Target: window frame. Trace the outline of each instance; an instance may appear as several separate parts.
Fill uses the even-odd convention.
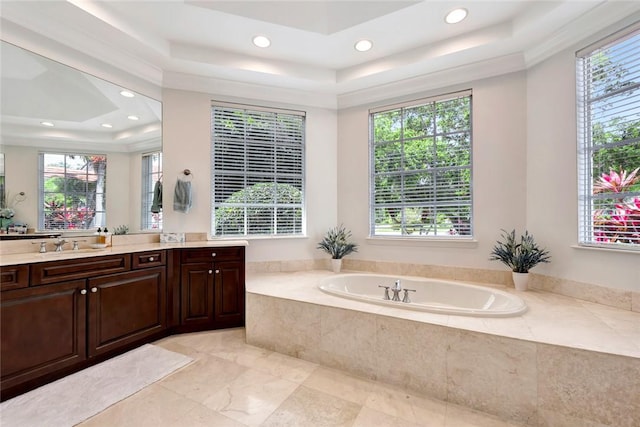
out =
[[[66,232],[81,231],[86,231],[101,227],[105,227],[107,218],[107,202],[106,198],[107,190],[107,170],[108,158],[107,154],[59,152],[49,150],[38,152],[38,230],[43,231],[62,231]],[[72,156],[83,157],[103,157],[105,165],[103,178],[104,182],[102,195],[103,199],[103,210],[99,211],[96,209],[93,219],[85,228],[68,228],[68,221],[64,221],[65,228],[47,228],[46,222],[45,203],[46,196],[45,193],[45,155],[64,156],[64,179],[67,180],[67,158]],[[65,188],[63,192],[57,192],[57,194],[63,194],[66,199],[71,192],[66,191],[67,186],[65,181]],[[90,176],[88,169],[85,175]],[[96,217],[100,218],[96,224]]]
[[[474,242],[474,207],[473,184],[473,93],[471,89],[438,95],[370,109],[369,114],[369,220],[369,239],[376,240],[400,240],[418,242],[434,242],[438,241],[461,242]],[[429,228],[424,235],[420,229],[418,234],[406,233],[402,230],[407,224],[402,224],[398,233],[388,234],[376,233],[376,207],[384,206],[375,202],[376,189],[375,142],[375,132],[374,115],[381,112],[401,111],[405,109],[440,103],[463,98],[468,98],[469,112],[468,127],[462,132],[467,132],[469,137],[468,166],[463,166],[437,167],[441,171],[448,171],[465,169],[469,170],[468,203],[469,213],[468,234],[438,234],[437,219],[433,221],[436,228],[435,234],[429,234]],[[438,199],[431,203],[421,201],[414,203],[397,203],[401,209],[412,205],[432,205],[436,210],[447,206],[438,203]],[[426,171],[430,168],[407,170],[401,171],[399,167],[398,173],[401,178],[406,175]],[[435,139],[447,133],[434,132],[424,136]],[[405,142],[404,137],[396,141]],[[407,197],[403,189],[402,198]]]
[[[640,82],[615,90],[591,97],[592,92],[589,74],[594,71],[589,62],[596,55],[609,49],[614,49],[633,37],[640,37],[640,25],[636,25],[617,32],[581,50],[576,53],[576,99],[577,131],[577,195],[578,203],[577,236],[578,247],[595,248],[617,251],[640,251],[640,243],[626,243],[613,241],[608,241],[606,221],[598,229],[597,222],[603,220],[607,216],[598,216],[598,212],[606,212],[600,209],[609,200],[609,205],[615,205],[616,201],[613,193],[595,191],[595,169],[593,156],[600,152],[609,153],[618,148],[640,143],[640,138],[626,139],[609,143],[594,142],[592,123],[592,111],[598,107],[598,102],[628,93],[634,95],[636,104],[640,102]],[[640,190],[618,193],[624,197],[617,202],[625,205],[627,198],[634,197],[640,201]],[[610,125],[619,117],[612,117],[609,122],[602,121],[597,124]],[[640,74],[640,64],[633,71]],[[627,218],[639,220],[637,214]],[[623,104],[626,100],[619,99],[617,104]],[[614,67],[611,67],[612,73],[616,72]],[[640,157],[636,167],[640,167]],[[620,110],[621,114],[629,110]],[[625,170],[628,174],[634,170]],[[609,107],[615,111],[617,107]],[[640,59],[639,53],[635,60]]]
[[[161,231],[163,226],[163,213],[164,209],[161,207],[159,213],[152,213],[151,210],[153,203],[155,188],[155,183],[159,180],[162,184],[163,168],[163,153],[161,149],[156,151],[141,154],[141,210],[140,227],[141,231]],[[151,167],[153,163],[153,156],[158,156],[158,168],[156,172]],[[153,228],[153,215],[157,214],[157,227]]]
[[[214,100],[211,104],[211,133],[210,137],[211,171],[211,214],[210,233],[213,238],[246,238],[250,239],[271,238],[293,238],[306,237],[306,113],[305,111],[218,101]],[[273,156],[277,156],[278,148],[291,147],[296,154],[289,158],[284,158],[290,161],[298,160],[294,168],[299,168],[299,172],[293,173],[279,173],[277,159],[271,164],[274,172],[261,172],[248,170],[246,165],[257,158],[264,159],[256,154],[259,150],[251,151],[247,148],[256,148],[258,140],[249,140],[246,134],[246,120],[249,115],[264,115],[271,116],[276,120],[281,116],[285,116],[292,120],[300,120],[300,126],[299,139],[287,141],[278,139],[274,133],[273,144]],[[243,156],[243,169],[234,171],[218,167],[216,160],[216,109],[230,111],[242,112],[244,135],[242,144]],[[232,195],[253,187],[257,184],[271,183],[276,184],[273,190],[279,192],[283,187],[279,184],[286,184],[292,182],[291,186],[299,190],[300,202],[270,203],[226,203]],[[243,209],[243,233],[219,233],[216,229],[218,218],[218,208],[238,208]],[[273,209],[273,214],[270,223],[276,233],[252,233],[248,221],[247,209]],[[222,201],[217,201],[217,191],[222,186],[222,191],[229,192],[231,185],[224,189],[225,183],[216,186],[224,175],[229,176],[241,177],[244,185],[230,194]],[[279,218],[285,218],[285,224],[287,216],[277,216],[278,209],[288,209],[299,210],[300,215],[295,215],[295,220],[290,223],[295,232],[288,232],[278,233]],[[299,145],[299,150],[294,149]],[[253,181],[252,185],[246,184]]]

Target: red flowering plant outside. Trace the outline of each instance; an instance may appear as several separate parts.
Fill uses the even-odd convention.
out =
[[[95,212],[92,210],[84,206],[72,207],[66,207],[55,200],[51,200],[49,201],[45,201],[45,220],[47,229],[68,229],[72,230],[77,229],[86,229],[92,222]]]
[[[594,212],[593,222],[595,239],[600,243],[611,243],[640,244],[640,196],[633,194],[634,185],[640,181],[638,174],[640,167],[629,173],[623,169],[620,173],[611,170],[609,174],[603,173],[593,187],[594,194],[603,193],[611,196],[598,199],[598,207]]]

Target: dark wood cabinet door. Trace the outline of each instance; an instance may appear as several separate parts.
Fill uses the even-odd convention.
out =
[[[1,336],[0,357],[2,391],[12,387],[71,366],[86,359],[86,309],[85,280],[75,280],[52,285],[3,292],[0,307]]]
[[[88,280],[88,298],[89,302],[88,325],[88,342],[89,356],[94,356],[111,351],[153,335],[161,333],[166,327],[166,290],[165,269],[161,267],[110,275]]]
[[[213,284],[214,276],[212,263],[195,263],[191,264],[183,264],[181,268],[181,324],[186,326],[211,325],[213,320]]]
[[[245,298],[244,281],[244,262],[221,262],[214,265],[214,323],[216,328],[232,327],[244,325],[244,302]]]

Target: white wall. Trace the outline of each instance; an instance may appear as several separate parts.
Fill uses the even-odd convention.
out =
[[[536,238],[547,245],[552,254],[552,262],[535,270],[556,277],[615,288],[640,290],[640,253],[626,253],[617,251],[577,248],[577,150],[575,52],[577,48],[558,54],[529,70],[527,76],[527,227],[535,233]]]
[[[526,83],[524,73],[513,73],[504,76],[472,82],[458,87],[451,87],[430,93],[420,93],[400,99],[391,99],[379,105],[471,88],[473,92],[473,147],[474,237],[478,241],[474,244],[383,241],[379,239],[369,239],[369,199],[368,109],[372,106],[364,106],[341,110],[338,116],[338,192],[339,220],[351,229],[361,248],[352,257],[358,259],[392,261],[422,264],[501,269],[501,265],[488,260],[491,249],[501,229],[524,228],[526,207],[526,136],[525,97]]]
[[[165,232],[210,232],[211,210],[210,177],[210,106],[213,99],[217,100],[296,109],[306,111],[306,186],[307,238],[274,238],[252,239],[247,250],[247,261],[253,262],[260,261],[301,260],[321,257],[321,253],[314,248],[326,230],[336,224],[337,213],[336,184],[337,169],[336,164],[337,120],[335,111],[331,110],[290,105],[281,105],[271,102],[228,98],[204,93],[165,89],[163,93],[163,167],[164,179],[163,216]],[[187,214],[173,211],[173,190],[177,177],[185,169],[190,169],[192,173],[193,209]]]

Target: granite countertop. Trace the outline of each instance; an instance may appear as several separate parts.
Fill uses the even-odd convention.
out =
[[[93,249],[89,247],[83,247],[75,251],[67,247],[61,252],[57,252],[50,250],[45,253],[38,253],[38,246],[33,246],[32,252],[7,253],[0,255],[0,266],[6,266],[72,259],[111,255],[167,249],[196,248],[208,248],[236,246],[248,246],[248,241],[244,240],[224,240],[214,240],[192,241],[181,243],[170,243],[148,242],[142,243],[122,244],[100,249]],[[69,242],[74,239],[68,239]]]

